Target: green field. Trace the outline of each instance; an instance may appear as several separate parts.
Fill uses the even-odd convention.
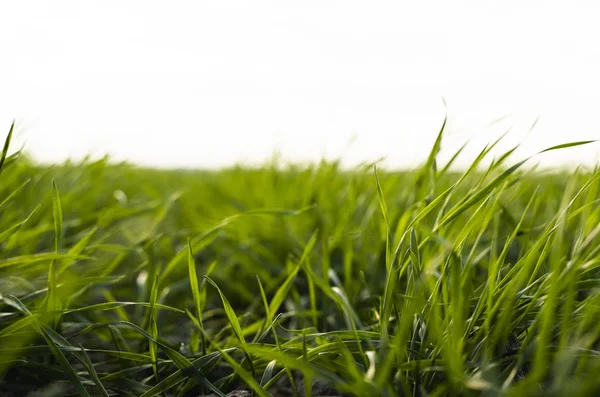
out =
[[[426,163],[412,171],[389,172],[369,164],[346,171],[333,161],[303,167],[273,163],[254,169],[240,167],[213,171],[160,171],[100,160],[42,167],[19,153],[7,157],[6,145],[0,165],[0,396],[122,395],[127,396],[271,395],[442,396],[600,396],[600,170],[571,169],[558,174],[532,170],[536,157],[524,162],[509,152],[482,166],[494,144],[488,146],[468,170],[453,172],[435,160],[444,136],[441,132]],[[580,142],[550,149],[577,152]]]

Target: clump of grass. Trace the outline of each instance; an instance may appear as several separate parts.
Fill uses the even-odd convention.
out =
[[[344,172],[336,162],[303,167],[232,168],[213,172],[160,171],[110,163],[106,159],[46,168],[38,166],[19,154],[8,156],[9,134],[0,159],[0,374],[1,394],[175,396],[221,395],[243,388],[258,396],[279,395],[433,396],[454,395],[599,395],[600,384],[600,256],[600,170],[547,174],[522,168],[527,160],[508,163],[513,150],[499,157],[484,171],[479,166],[495,144],[487,146],[464,173],[452,173],[448,164],[436,164],[444,133],[442,129],[425,164],[415,171],[388,172],[367,166]],[[574,142],[546,149],[566,149],[590,142]]]

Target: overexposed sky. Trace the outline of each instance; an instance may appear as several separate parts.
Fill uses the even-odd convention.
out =
[[[275,1],[1,0],[0,11],[0,132],[15,118],[20,126],[16,144],[26,141],[27,150],[41,161],[56,161],[106,153],[141,164],[171,167],[218,167],[238,162],[261,163],[278,150],[286,160],[311,161],[342,156],[347,165],[386,157],[388,166],[409,167],[426,156],[443,118],[442,96],[448,104],[449,126],[444,146],[447,155],[467,140],[473,141],[462,162],[466,164],[476,151],[512,126],[503,148],[522,142],[521,157],[552,145],[569,141],[600,138],[600,23],[600,3],[568,0],[438,1]],[[545,165],[599,161],[600,144],[539,156]],[[540,119],[531,134],[527,130],[539,114]],[[508,116],[491,126],[490,122],[503,116]]]

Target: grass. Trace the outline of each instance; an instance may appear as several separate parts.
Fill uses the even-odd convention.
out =
[[[436,160],[442,141],[442,131],[426,163],[414,171],[386,172],[367,164],[347,172],[334,162],[302,167],[270,164],[258,169],[233,168],[216,171],[159,171],[99,160],[48,167],[37,165],[20,153],[8,157],[9,135],[0,160],[0,395],[188,396],[220,395],[244,388],[257,396],[314,395],[401,396],[527,396],[566,395],[591,396],[600,394],[600,193],[600,171],[578,169],[560,173],[544,173],[524,167],[529,160],[513,160],[509,151],[483,170],[480,164],[494,145],[486,147],[468,170],[457,174]],[[553,147],[548,150],[577,150],[578,142]]]

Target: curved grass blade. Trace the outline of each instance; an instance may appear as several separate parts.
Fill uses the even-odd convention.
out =
[[[118,323],[124,324],[156,344],[160,347],[181,371],[184,376],[194,379],[198,384],[206,387],[219,396],[224,397],[225,395],[221,392],[210,382],[203,376],[199,372],[197,369],[185,356],[156,339],[151,335],[141,328],[134,324],[129,322],[122,321]]]
[[[117,301],[113,302],[109,302],[89,305],[83,307],[66,310],[65,309],[64,314],[87,311],[100,311],[115,310],[119,308],[130,306],[152,307],[152,303],[148,302],[124,302]],[[183,314],[186,314],[183,310],[169,306],[157,303],[153,304],[155,309],[167,310]]]
[[[39,205],[35,207],[35,208],[27,217],[26,219],[14,225],[0,234],[0,243],[1,243],[13,235],[17,232],[38,212],[41,207],[41,205]]]
[[[377,190],[379,206],[384,219],[386,231],[386,271],[390,272],[389,271],[391,264],[391,249],[392,239],[389,219],[388,210],[384,194],[377,171],[377,167],[374,167],[374,170],[376,181]]]
[[[267,383],[273,377],[273,373],[275,366],[277,362],[276,360],[272,360],[266,366],[264,371],[260,382],[260,386],[264,388]]]
[[[52,183],[52,197],[53,215],[55,231],[54,244],[55,253],[59,254],[59,249],[62,233],[62,224],[63,220],[62,209],[58,189],[53,178]],[[48,288],[47,303],[46,307],[49,312],[58,312],[61,308],[61,304],[57,289],[57,272],[55,260],[51,260],[49,268],[48,279]],[[54,327],[59,323],[59,316],[54,319]]]
[[[97,231],[98,229],[97,227],[93,227],[86,235],[77,242],[74,246],[69,249],[68,254],[70,258],[74,258],[78,257],[82,253],[85,248],[87,248],[91,239]],[[75,259],[68,259],[64,261],[62,265],[58,271],[58,276],[62,275],[68,268],[72,264],[75,262]]]
[[[110,397],[110,395],[105,388],[100,379],[94,367],[94,365],[90,359],[84,347],[80,343],[80,355],[82,359],[82,363],[83,363],[89,375],[91,376],[93,381],[96,385],[101,395],[105,397]]]
[[[224,307],[225,312],[234,334],[243,347],[246,343],[242,329],[237,316],[233,308],[221,290],[215,282],[208,276],[203,277],[217,290],[219,294]]]
[[[29,183],[30,183],[32,179],[30,178],[26,180],[21,184],[21,185],[14,190],[1,202],[0,203],[0,208],[1,208],[9,202],[13,197],[17,197]]]
[[[232,368],[237,375],[261,397],[270,397],[270,394],[254,379],[253,375],[249,373],[234,359],[223,349],[216,343],[211,341],[212,346],[216,348],[221,355],[228,363]],[[245,352],[246,358],[248,354]]]
[[[41,253],[13,257],[2,260],[0,260],[0,269],[14,266],[19,265],[30,265],[51,260],[69,259],[68,258],[79,260],[90,260],[95,258],[85,255],[81,255],[74,257],[67,254],[63,254],[51,252]]]
[[[8,134],[4,144],[2,152],[0,158],[0,174],[2,173],[5,163],[9,148],[13,133],[15,125],[15,121],[13,120]]]
[[[54,355],[59,362],[66,376],[73,384],[80,396],[86,397],[90,396],[85,387],[82,383],[74,368],[70,364],[59,345],[55,341],[50,329],[44,326],[34,319],[32,322],[34,328],[44,339]],[[28,316],[34,316],[29,310],[17,297],[11,296],[10,301],[23,313]],[[4,298],[6,302],[8,298]]]
[[[539,154],[555,150],[560,149],[568,148],[582,145],[586,145],[586,144],[598,142],[597,140],[587,140],[585,141],[579,141],[561,144],[545,149],[537,153],[538,154]]]

